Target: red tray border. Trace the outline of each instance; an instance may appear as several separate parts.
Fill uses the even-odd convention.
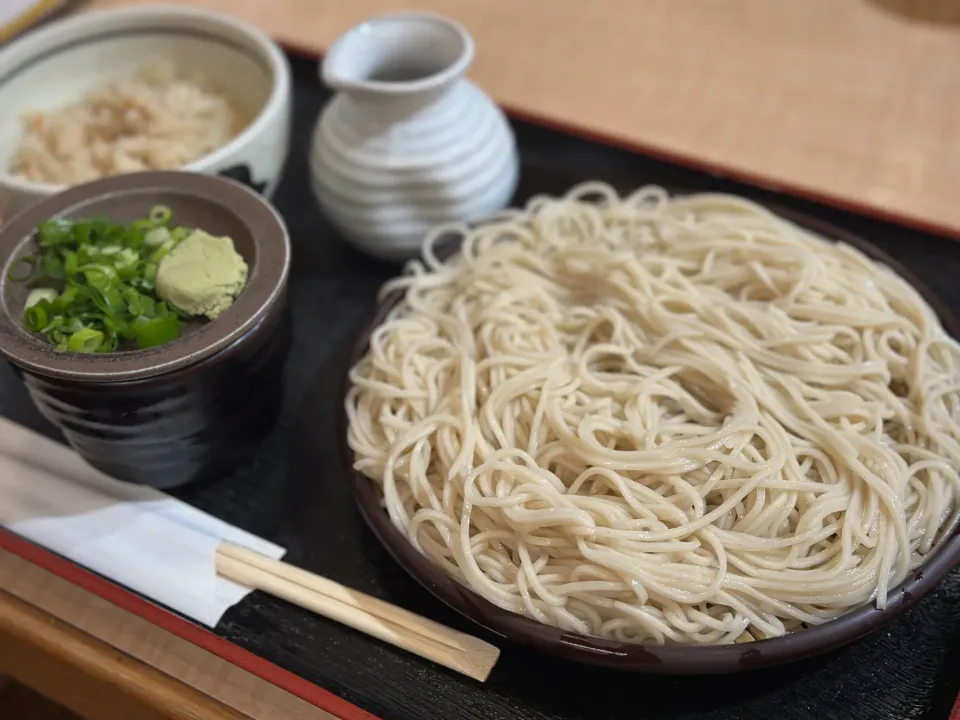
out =
[[[132,593],[127,590],[0,527],[0,548],[7,550],[192,643],[205,649],[343,720],[380,720],[377,717],[320,687]],[[556,120],[540,114],[505,106],[506,113],[513,118],[606,145],[616,147],[680,166],[718,175],[767,190],[784,193],[857,214],[960,240],[960,228],[892,211],[758,173],[752,173],[684,154]],[[280,44],[289,54],[316,62],[322,55],[307,47],[281,40]],[[960,697],[950,719],[960,720]]]

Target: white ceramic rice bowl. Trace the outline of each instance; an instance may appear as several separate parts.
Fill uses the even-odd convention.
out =
[[[32,203],[63,190],[66,186],[35,183],[8,172],[23,135],[23,113],[33,111],[51,111],[81,100],[87,94],[117,80],[129,77],[145,64],[156,57],[170,59],[178,69],[198,71],[227,96],[248,122],[244,129],[228,143],[180,169],[232,177],[271,197],[280,180],[289,147],[291,116],[291,82],[289,66],[282,50],[265,34],[254,27],[224,15],[182,6],[155,5],[104,11],[64,19],[34,31],[0,49],[0,221]]]

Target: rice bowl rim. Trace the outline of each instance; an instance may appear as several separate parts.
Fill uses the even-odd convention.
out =
[[[97,11],[63,19],[29,33],[0,49],[0,77],[9,69],[18,70],[20,65],[30,65],[38,56],[57,55],[60,50],[74,45],[93,29],[104,30],[104,23],[111,23],[106,29],[163,33],[177,28],[153,24],[164,20],[189,18],[202,19],[211,23],[206,32],[216,35],[218,29],[230,28],[253,44],[246,49],[262,61],[271,74],[269,95],[250,122],[230,140],[191,162],[168,170],[190,172],[203,172],[234,154],[238,149],[248,144],[271,124],[289,99],[291,79],[288,63],[278,44],[257,27],[224,14],[180,5],[155,4],[130,8],[120,8]],[[76,185],[35,182],[10,172],[7,165],[0,168],[0,184],[25,192],[56,194]],[[88,41],[92,46],[105,37],[101,35]],[[224,40],[232,39],[221,35]]]

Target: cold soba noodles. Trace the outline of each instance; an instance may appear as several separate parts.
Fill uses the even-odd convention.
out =
[[[745,200],[721,194],[670,198],[661,188],[646,187],[623,199],[603,184],[577,186],[562,200],[543,198],[473,229],[461,228],[463,253],[442,264],[431,252],[383,290],[403,290],[405,297],[372,336],[368,353],[352,370],[348,397],[349,439],[358,469],[380,484],[388,516],[413,544],[454,578],[498,606],[567,630],[630,642],[717,644],[780,635],[828,620],[867,602],[884,607],[888,592],[957,526],[960,452],[960,352],[929,306],[904,280],[847,245],[829,243]]]

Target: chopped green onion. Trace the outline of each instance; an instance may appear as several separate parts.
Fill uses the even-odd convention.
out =
[[[144,316],[153,316],[156,312],[156,304],[153,299],[139,292],[133,288],[125,288],[123,291],[123,297],[127,305],[128,312],[135,317]]]
[[[131,233],[143,235],[154,227],[154,223],[148,219],[140,219],[133,222],[130,227]]]
[[[158,247],[171,240],[171,233],[165,226],[151,228],[143,237],[143,244],[149,247]]]
[[[65,272],[63,260],[57,254],[48,254],[43,258],[42,265],[42,273],[48,278],[55,280],[61,280],[65,278]]]
[[[51,288],[38,288],[30,291],[25,302],[25,309],[29,309],[41,301],[45,301],[48,303],[52,303],[58,298],[58,294],[56,290]]]
[[[146,292],[155,292],[155,283],[153,280],[149,280],[145,278],[138,278],[130,281],[130,285],[136,289]]]
[[[139,254],[135,251],[125,247],[117,256],[114,260],[114,266],[120,279],[128,281],[140,277],[142,273]]]
[[[117,272],[114,267],[105,264],[93,263],[78,267],[78,271],[83,273],[87,280],[91,285],[97,285],[115,280],[117,276]]]
[[[104,333],[90,328],[85,328],[72,334],[67,342],[67,347],[70,351],[84,353],[89,353],[96,352],[100,347],[104,340]]]
[[[140,259],[140,255],[136,250],[129,248],[124,248],[113,258],[114,266],[119,268],[134,264],[136,264]]]
[[[47,326],[49,322],[47,312],[50,308],[49,302],[42,301],[26,308],[24,316],[25,323],[30,330],[34,331],[38,331]]]
[[[130,323],[115,316],[108,316],[103,319],[103,323],[108,337],[115,336],[121,337],[127,339],[134,339],[135,337]]]
[[[54,310],[62,313],[74,302],[80,293],[80,288],[76,286],[67,286],[51,304]]]
[[[127,225],[102,217],[75,220],[59,218],[39,224],[35,238],[41,252],[20,258],[7,270],[10,280],[29,282],[31,289],[23,308],[23,322],[27,328],[40,334],[59,352],[112,352],[119,349],[154,347],[177,338],[181,332],[182,314],[160,301],[156,294],[156,279],[160,262],[181,241],[192,233],[192,229],[173,225],[171,208],[159,205],[150,209],[147,216]]]
[[[57,245],[74,242],[73,232],[74,224],[71,220],[58,219],[45,222],[39,225],[37,233],[39,245],[44,248],[48,248]]]
[[[102,353],[109,352],[113,352],[118,349],[120,340],[118,334],[115,332],[106,332],[104,341],[103,341],[97,351]]]
[[[8,279],[15,282],[21,282],[29,280],[34,276],[37,265],[37,258],[32,255],[25,255],[12,263],[7,274]]]
[[[155,263],[159,263],[170,251],[175,245],[172,239],[168,239],[164,244],[159,247],[150,257],[150,262]]]
[[[81,247],[89,245],[95,242],[97,238],[96,231],[92,224],[78,224],[74,230],[76,241]]]
[[[96,287],[92,296],[93,301],[104,314],[109,317],[117,317],[121,315],[126,307],[122,293],[117,287],[108,284],[102,287]]]
[[[126,237],[124,241],[127,248],[125,249],[139,253],[143,246],[143,242],[144,232],[135,232],[131,231]]]
[[[66,251],[64,258],[64,266],[65,274],[69,276],[78,272],[79,265],[79,261],[77,253],[72,251]]]
[[[152,207],[148,215],[150,221],[157,225],[165,225],[172,219],[172,212],[169,207],[160,205],[156,206]]]
[[[45,327],[41,328],[39,332],[46,334],[50,333],[59,328],[63,325],[64,321],[62,316],[57,316],[50,321]]]
[[[180,324],[177,315],[172,313],[162,317],[148,318],[144,316],[137,317],[133,323],[133,329],[138,346],[143,349],[162,345],[178,337]]]
[[[71,334],[77,332],[85,327],[83,319],[78,317],[72,317],[63,326],[64,331]]]

